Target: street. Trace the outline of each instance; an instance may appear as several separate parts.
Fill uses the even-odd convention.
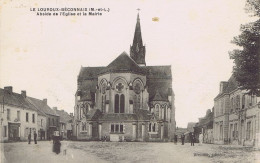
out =
[[[90,142],[62,141],[61,153],[57,155],[52,152],[52,141],[41,141],[36,144],[29,144],[25,142],[9,143],[1,143],[1,162],[41,162],[98,162],[152,162],[156,163],[165,162],[194,162],[244,162],[260,162],[260,151],[256,151],[249,147],[243,147],[223,145],[202,144],[204,145],[200,146],[197,144],[191,147],[189,143],[182,145],[179,142],[176,146],[174,143],[158,143],[136,142]],[[66,150],[66,155],[64,154],[64,150]]]

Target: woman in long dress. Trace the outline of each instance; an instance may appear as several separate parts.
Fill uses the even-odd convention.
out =
[[[203,141],[203,135],[204,134],[200,133],[199,138],[199,145],[202,145]]]
[[[60,141],[61,137],[59,135],[59,131],[54,131],[53,140],[53,152],[57,154],[61,153],[60,152],[61,145]]]

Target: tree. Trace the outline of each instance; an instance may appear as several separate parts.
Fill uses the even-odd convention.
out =
[[[235,60],[234,61],[235,65],[233,68],[233,73],[240,87],[243,89],[249,90],[248,94],[254,94],[259,96],[260,94],[260,19],[257,20],[257,21],[243,25],[241,25],[241,34],[233,38],[232,42],[242,48],[236,49],[230,52],[230,58]],[[260,17],[260,0],[247,0],[246,11],[253,13],[253,16],[257,16]]]

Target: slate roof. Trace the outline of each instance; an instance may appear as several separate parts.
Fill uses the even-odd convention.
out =
[[[165,65],[167,66],[143,66],[142,68],[145,72],[146,75],[148,79],[172,79],[171,66],[169,65]]]
[[[72,119],[72,118],[66,111],[62,110],[56,110],[56,112],[60,117],[60,122],[63,123],[67,123],[71,121]]]
[[[102,114],[100,110],[96,109],[93,109],[91,110],[87,113],[86,118],[88,120],[97,120],[100,116]]]
[[[104,67],[81,67],[81,68],[80,72],[78,76],[78,80],[87,79],[96,79],[98,78],[98,74],[104,69],[106,68]]]
[[[94,101],[95,95],[95,93],[90,91],[91,90],[82,90],[80,94],[81,96],[80,102],[81,101]],[[92,91],[94,91],[93,89]]]
[[[194,128],[196,124],[196,122],[189,122],[187,126],[187,131],[190,132],[194,132]]]
[[[154,99],[157,91],[161,97],[161,98],[163,101],[167,101],[168,99],[168,95],[172,95],[173,94],[172,89],[172,79],[171,66],[145,66],[143,67],[142,67],[146,73],[147,81],[146,83],[148,87],[149,99],[150,101]]]
[[[34,111],[37,111],[37,109],[30,103],[20,94],[13,92],[8,91],[1,88],[0,89],[0,103],[4,103],[6,105],[12,105],[18,107],[23,108]]]
[[[196,127],[201,127],[205,125],[211,125],[209,126],[213,125],[213,112],[210,113],[204,117],[199,119],[199,121],[196,125]]]
[[[100,72],[100,74],[114,72],[132,72],[139,73],[143,74],[144,73],[142,68],[125,52],[124,52],[120,55],[105,68]]]
[[[129,71],[143,73],[147,78],[147,82],[149,96],[149,100],[153,99],[156,93],[157,90],[164,101],[168,101],[168,95],[172,95],[173,94],[172,87],[172,79],[171,66],[168,65],[164,66],[145,66],[139,67],[125,52],[120,55],[106,67],[82,67],[78,76],[78,81],[82,82],[79,85],[78,89],[82,91],[82,97],[81,95],[82,100],[84,99],[89,100],[90,95],[92,99],[93,102],[93,95],[96,91],[96,87],[98,84],[98,75],[107,72],[121,72],[119,71],[125,72]],[[84,94],[84,89],[85,91],[87,90],[91,92],[86,92],[86,94]]]
[[[47,105],[41,100],[35,98],[29,97],[27,97],[28,101],[32,104],[39,110],[45,113],[46,114],[55,116],[59,116],[60,115],[56,114],[56,112]]]
[[[155,94],[153,98],[152,97],[152,101],[164,101],[166,99],[163,99],[158,90],[159,89],[157,89]]]
[[[232,75],[229,79],[226,85],[227,86],[224,86],[222,93],[220,93],[214,98],[217,98],[224,94],[229,93],[238,88],[238,83],[235,79],[234,75]]]

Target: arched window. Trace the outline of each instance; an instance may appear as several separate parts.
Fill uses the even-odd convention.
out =
[[[165,117],[165,108],[162,108],[162,118],[164,121]]]
[[[152,124],[150,122],[149,124],[149,132],[151,132],[152,128]]]
[[[156,104],[155,107],[155,114],[159,117],[160,112],[159,114],[160,111],[160,107],[159,104]]]
[[[123,94],[121,94],[120,99],[120,113],[124,113],[124,112],[125,108],[124,110],[125,104],[125,98]]]
[[[90,105],[86,104],[82,106],[82,116],[87,114],[89,110],[89,106]]]
[[[138,109],[140,109],[140,95],[137,95],[137,99],[136,104]]]
[[[105,111],[105,107],[106,103],[105,105],[106,97],[106,95],[103,95],[102,98],[102,106],[101,106],[103,114]]]
[[[246,108],[245,107],[245,95],[243,95],[242,98],[242,109]]]
[[[134,95],[134,109],[140,109],[140,95]]]
[[[240,108],[240,96],[238,94],[236,97],[236,106],[239,110]]]
[[[115,96],[115,113],[119,113],[119,95],[117,93]]]
[[[119,97],[119,94],[116,94],[115,97],[115,113],[124,113],[125,111],[125,98],[123,94],[122,93]]]
[[[154,122],[153,127],[153,132],[155,132],[156,124]]]

